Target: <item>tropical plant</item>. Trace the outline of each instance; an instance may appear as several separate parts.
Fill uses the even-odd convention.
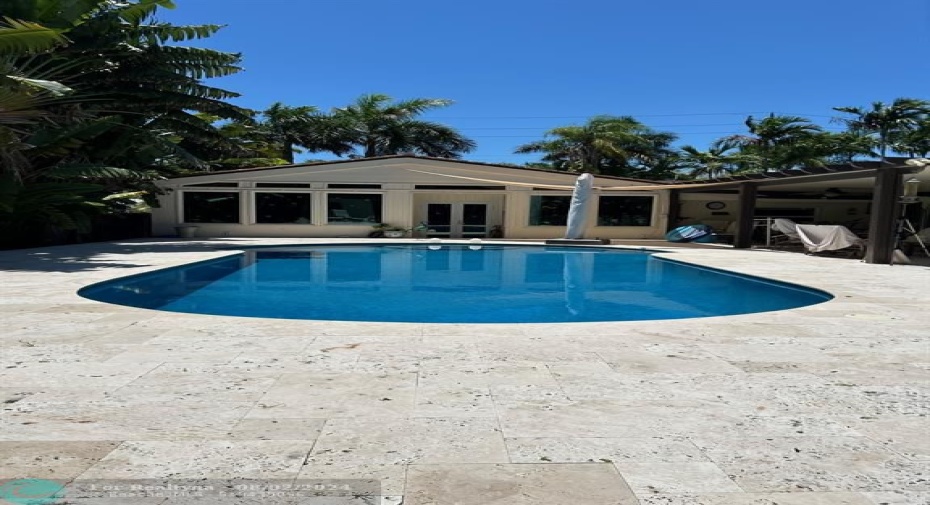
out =
[[[393,102],[391,97],[381,94],[365,94],[348,106],[334,109],[325,121],[316,123],[322,130],[314,137],[304,140],[304,145],[312,149],[327,150],[341,156],[346,155],[353,158],[361,158],[408,153],[445,158],[459,158],[476,147],[475,143],[452,128],[439,123],[417,119],[421,115],[431,110],[451,105],[452,101],[444,99],[418,98]]]
[[[744,154],[738,151],[736,144],[724,140],[716,142],[706,151],[702,151],[693,146],[687,145],[680,148],[679,157],[679,167],[688,171],[689,176],[695,178],[717,178],[742,172],[757,170],[760,162],[759,157],[751,154]]]
[[[125,210],[142,195],[152,200],[155,190],[151,180],[183,170],[207,168],[197,152],[198,148],[226,141],[213,124],[197,115],[206,111],[218,118],[246,120],[250,112],[225,102],[237,94],[202,84],[204,78],[237,73],[239,55],[199,48],[179,47],[172,43],[211,36],[219,27],[214,25],[178,26],[153,20],[156,9],[173,7],[171,0],[135,0],[116,2],[108,0],[10,0],[4,3],[4,16],[0,29],[0,158],[3,162],[2,234],[31,234],[37,236],[52,230],[81,230],[92,212]]]
[[[319,150],[317,146],[313,146],[310,139],[314,137],[314,130],[322,128],[322,117],[317,108],[312,106],[287,106],[280,102],[276,102],[262,112],[262,118],[257,123],[254,129],[255,134],[266,142],[277,147],[281,157],[289,163],[294,163],[294,154],[297,146],[310,145],[310,150]]]
[[[780,170],[807,163],[812,160],[807,153],[820,135],[824,133],[824,129],[803,117],[772,114],[760,120],[748,115],[745,123],[749,134],[738,134],[723,138],[717,142],[738,147],[741,154],[756,157],[762,170]]]
[[[925,157],[930,155],[930,117],[922,119],[915,128],[896,133],[891,138],[891,146],[894,151],[916,157]]]
[[[677,138],[674,134],[655,131],[630,116],[611,116],[604,115],[591,118],[584,125],[558,127],[545,132],[546,139],[518,146],[515,153],[544,153],[542,160],[558,170],[628,176],[632,175],[649,176],[650,168],[668,159],[672,151],[670,145]]]
[[[890,105],[880,101],[873,102],[869,108],[861,107],[835,107],[834,110],[852,116],[838,119],[847,126],[849,131],[873,139],[881,160],[885,160],[888,152],[895,140],[907,137],[909,133],[919,129],[920,125],[925,122],[930,111],[930,101],[910,98],[897,98]]]
[[[811,154],[818,157],[826,163],[834,164],[851,163],[857,159],[874,157],[873,142],[868,138],[855,133],[846,131],[847,132],[826,132],[814,138],[812,142]]]

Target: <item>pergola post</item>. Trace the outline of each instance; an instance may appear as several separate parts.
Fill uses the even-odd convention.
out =
[[[891,263],[892,258],[897,238],[897,222],[902,180],[902,172],[898,167],[879,168],[876,174],[871,205],[868,238],[869,243],[865,259],[866,263]]]
[[[678,222],[680,219],[680,191],[673,189],[668,191],[668,209],[667,216],[666,231],[670,231],[676,227]]]
[[[757,186],[752,183],[742,183],[739,185],[738,202],[738,212],[736,230],[733,247],[735,248],[751,248],[757,190]]]

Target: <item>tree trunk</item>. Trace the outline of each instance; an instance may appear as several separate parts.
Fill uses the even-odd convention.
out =
[[[283,153],[282,154],[284,159],[290,164],[294,164],[295,160],[294,159],[294,147],[293,143],[289,142],[284,142],[282,148]]]
[[[366,139],[365,146],[365,150],[364,157],[367,158],[374,157],[378,156],[377,147],[377,142],[373,139]]]

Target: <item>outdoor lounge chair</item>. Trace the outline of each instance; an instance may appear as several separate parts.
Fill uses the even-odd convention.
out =
[[[771,236],[771,246],[782,246],[795,245],[800,246],[803,244],[797,229],[797,223],[792,220],[783,218],[772,219],[771,229],[777,233]]]
[[[839,250],[854,247],[858,248],[860,253],[864,253],[866,248],[866,241],[859,237],[843,225],[796,225],[797,233],[807,252],[810,253]]]

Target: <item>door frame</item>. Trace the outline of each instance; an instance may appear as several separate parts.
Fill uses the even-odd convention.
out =
[[[429,213],[428,210],[430,205],[450,205],[450,229],[448,234],[444,233],[433,233],[427,232],[427,236],[457,239],[466,238],[483,238],[487,237],[490,230],[490,216],[491,204],[488,202],[483,202],[479,201],[475,202],[470,201],[456,202],[433,202],[427,201],[422,204],[422,213],[427,219],[428,224]],[[463,231],[464,225],[463,221],[465,205],[481,205],[485,207],[485,214],[484,231],[479,233],[470,231],[468,235]],[[471,226],[480,226],[478,225],[468,225]]]

